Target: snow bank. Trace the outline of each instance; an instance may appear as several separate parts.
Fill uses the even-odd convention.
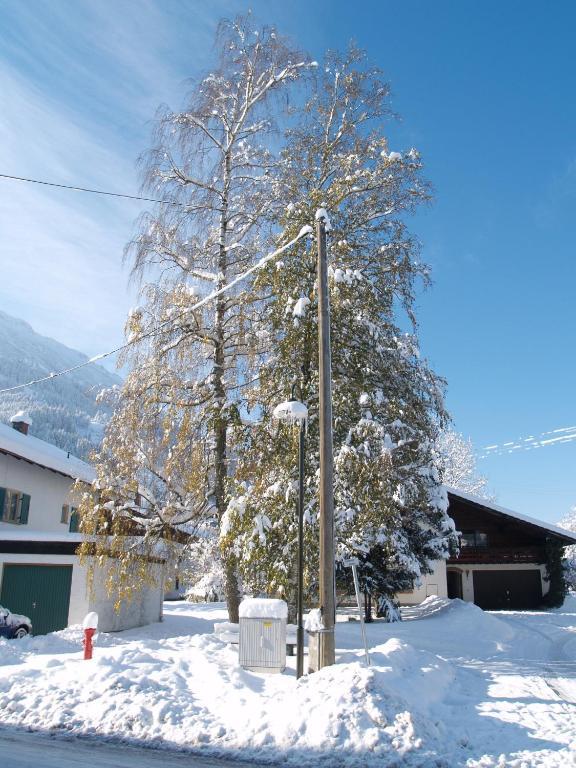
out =
[[[239,610],[239,618],[270,618],[287,619],[288,613],[288,607],[285,601],[278,599],[254,598],[246,598],[240,603]]]
[[[20,651],[19,646],[19,642],[9,641],[3,638],[0,638],[0,667],[9,665],[22,663],[25,657]]]
[[[0,720],[3,724],[147,743],[158,747],[188,749],[218,756],[302,766],[341,766],[345,768],[433,768],[498,768],[539,768],[572,765],[575,752],[576,712],[560,696],[570,696],[571,661],[565,661],[566,677],[562,679],[557,665],[552,689],[545,680],[552,652],[559,658],[566,639],[576,630],[575,615],[558,611],[495,616],[461,602],[430,598],[422,605],[405,611],[405,621],[393,625],[377,621],[366,626],[373,666],[364,665],[359,624],[349,621],[336,623],[337,664],[296,681],[293,663],[282,675],[260,675],[239,668],[237,647],[218,639],[213,630],[232,630],[223,607],[215,604],[166,603],[164,621],[148,627],[97,637],[93,662],[82,661],[82,629],[75,627],[40,638],[0,642]],[[270,604],[284,601],[248,600],[242,613],[277,616]],[[551,648],[528,643],[530,637],[541,640],[548,631],[553,641]]]
[[[410,711],[418,711],[424,714],[434,715],[434,706],[444,699],[455,677],[454,667],[447,661],[434,654],[418,650],[396,638],[392,638],[382,645],[377,646],[370,651],[372,665],[376,667],[382,679],[382,685],[393,691],[400,692]]]
[[[386,682],[386,672],[355,662],[334,666],[296,682],[293,677],[256,675],[238,668],[237,651],[207,635],[143,646],[99,650],[91,663],[68,657],[35,660],[35,668],[0,678],[0,710],[4,723],[44,729],[64,729],[68,732],[98,734],[191,748],[209,747],[212,753],[241,756],[245,760],[263,758],[314,765],[337,760],[339,765],[355,765],[366,755],[380,766],[397,765],[398,756],[421,750],[424,741],[433,743],[439,736],[438,728],[417,712],[409,713],[406,702]]]

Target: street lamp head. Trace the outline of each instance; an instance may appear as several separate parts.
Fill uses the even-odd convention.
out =
[[[308,418],[308,409],[303,403],[297,400],[291,399],[281,403],[274,408],[273,414],[273,418],[293,424],[300,423],[298,424],[306,423]]]

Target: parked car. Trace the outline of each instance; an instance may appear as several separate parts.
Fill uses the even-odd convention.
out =
[[[32,623],[29,617],[12,613],[4,607],[0,606],[0,637],[20,639],[32,633]]]

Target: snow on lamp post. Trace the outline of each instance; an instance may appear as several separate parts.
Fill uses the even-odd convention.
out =
[[[292,425],[299,424],[299,489],[297,506],[298,528],[297,584],[297,658],[296,677],[300,678],[303,674],[304,642],[303,611],[303,522],[304,488],[305,433],[308,416],[308,409],[303,403],[295,399],[294,395],[295,387],[294,383],[290,400],[283,402],[276,406],[273,412],[273,418],[284,421]]]

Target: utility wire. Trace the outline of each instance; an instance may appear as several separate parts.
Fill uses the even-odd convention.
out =
[[[167,324],[200,307],[232,287],[303,237],[311,232],[305,226],[297,237],[278,250],[262,259],[255,265],[223,288],[210,294],[192,307],[162,323],[158,327],[127,343],[105,353],[99,354],[80,364],[29,382],[5,389],[0,389],[0,394],[18,390],[26,387],[62,376],[99,361],[119,352],[138,342],[156,334]],[[542,433],[539,438],[556,433],[569,433],[548,440],[544,440],[533,437],[523,438],[498,445],[492,445],[485,447],[479,458],[483,459],[495,455],[533,449],[560,442],[569,442],[576,439],[576,427],[571,427]],[[0,178],[101,195],[185,207],[184,203],[179,202],[113,192],[64,184],[0,173]]]
[[[308,225],[302,228],[297,236],[280,248],[264,257],[251,267],[221,288],[214,291],[199,301],[195,305],[168,319],[149,331],[107,352],[99,354],[82,363],[76,365],[31,381],[8,388],[0,389],[0,394],[16,391],[30,386],[57,378],[99,361],[119,352],[156,334],[165,326],[201,307],[213,299],[224,293],[282,253],[301,239],[313,232],[312,226]]]
[[[175,201],[163,200],[134,195],[125,194],[70,185],[17,176],[0,173],[0,178],[42,185],[83,192],[114,197],[158,203],[167,205],[184,206],[186,204]]]

